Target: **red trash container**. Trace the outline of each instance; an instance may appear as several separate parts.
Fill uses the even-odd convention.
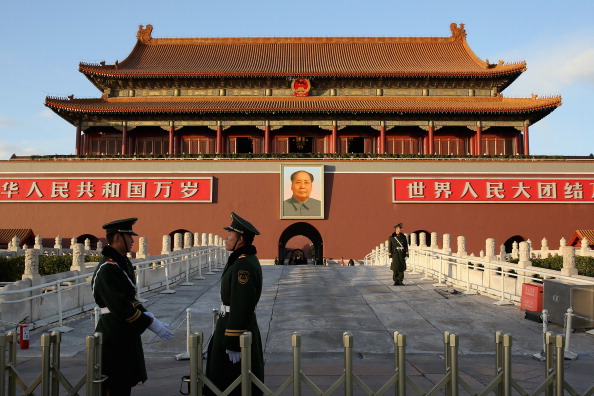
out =
[[[531,311],[542,311],[543,307],[543,285],[539,284],[530,284],[526,283],[522,285],[521,309]]]

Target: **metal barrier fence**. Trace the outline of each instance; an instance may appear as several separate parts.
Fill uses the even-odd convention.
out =
[[[353,396],[357,388],[368,396],[381,396],[391,391],[400,396],[406,395],[410,391],[416,395],[433,396],[439,393],[448,396],[458,396],[462,391],[474,396],[485,396],[491,393],[501,396],[510,396],[514,391],[523,396],[530,396],[542,394],[546,396],[559,396],[567,393],[573,396],[594,396],[594,383],[581,395],[565,379],[564,354],[564,336],[547,333],[544,342],[543,380],[532,390],[525,390],[513,376],[512,357],[512,336],[498,331],[495,335],[494,377],[483,389],[475,389],[460,375],[458,351],[460,342],[458,335],[447,332],[443,334],[443,347],[444,373],[430,389],[424,389],[406,373],[406,335],[398,332],[393,332],[394,352],[394,374],[376,390],[371,389],[355,372],[353,361],[354,338],[350,332],[343,333],[344,358],[344,373],[324,391],[302,372],[301,335],[297,332],[292,335],[293,362],[291,375],[275,390],[270,389],[250,372],[252,335],[248,332],[240,336],[241,356],[241,374],[226,390],[220,390],[205,376],[203,364],[203,334],[199,332],[191,335],[188,339],[190,355],[190,374],[186,379],[191,396],[201,396],[204,384],[217,396],[227,395],[238,386],[243,396],[250,396],[253,383],[267,396],[277,396],[292,388],[293,396],[301,396],[304,392],[303,386],[318,396],[334,395],[343,386],[345,396]],[[17,337],[15,331],[0,335],[0,396],[17,396],[17,386],[23,395],[31,395],[39,386],[42,396],[58,396],[61,387],[70,395],[76,395],[86,385],[86,396],[97,396],[101,394],[101,383],[107,378],[101,374],[101,333],[86,337],[87,354],[85,375],[73,386],[60,370],[60,332],[42,334],[41,373],[27,386],[17,369]]]
[[[543,393],[547,396],[561,396],[566,391],[573,396],[592,396],[594,392],[594,384],[582,395],[564,380],[564,336],[547,333],[545,339],[544,381],[531,391],[526,390],[512,377],[513,371],[511,360],[512,336],[501,332],[495,333],[495,375],[491,382],[483,389],[474,389],[461,377],[458,365],[458,356],[459,336],[444,332],[444,351],[445,373],[431,389],[424,389],[406,374],[406,335],[398,332],[393,332],[395,369],[393,376],[378,389],[374,391],[354,372],[353,359],[353,335],[349,332],[343,333],[344,356],[344,373],[324,392],[302,371],[301,346],[301,335],[297,332],[292,334],[293,360],[293,372],[276,390],[271,390],[251,372],[250,361],[252,335],[248,332],[240,336],[241,356],[241,374],[226,390],[219,389],[204,375],[202,351],[203,335],[200,331],[190,336],[190,375],[185,379],[188,383],[190,396],[201,396],[204,384],[217,396],[227,395],[235,388],[240,387],[242,396],[250,396],[253,383],[267,396],[276,396],[281,394],[292,385],[293,396],[301,396],[303,383],[318,396],[332,395],[343,385],[345,396],[352,396],[356,385],[368,396],[380,396],[393,389],[396,395],[402,396],[406,395],[409,387],[416,395],[433,396],[441,392],[447,396],[458,396],[462,390],[473,396],[485,396],[493,392],[499,396],[510,396],[514,390],[523,396],[539,395]]]
[[[0,290],[0,309],[24,316],[28,316],[37,326],[58,322],[57,330],[66,331],[70,330],[64,326],[64,319],[92,309],[95,305],[90,292],[90,284],[92,273],[86,273],[75,276],[61,279],[18,290]],[[181,285],[190,285],[190,275],[197,272],[196,279],[203,279],[203,270],[207,270],[206,274],[213,274],[219,271],[226,258],[225,247],[215,246],[186,249],[174,252],[166,256],[157,256],[144,260],[135,262],[138,291],[140,293],[164,287],[163,293],[174,293],[169,288],[172,283],[185,279]],[[18,319],[12,321],[5,319],[3,314],[0,323],[5,328],[18,326]],[[35,302],[43,301],[46,307],[53,304],[56,309],[47,309],[41,310],[33,308]],[[42,312],[53,312],[49,317],[34,317]],[[67,298],[69,303],[64,302]]]
[[[22,391],[19,395],[31,395],[40,386],[41,396],[57,396],[60,392],[60,387],[66,390],[68,395],[78,395],[79,390],[86,384],[86,396],[101,396],[101,383],[107,378],[101,375],[101,357],[102,337],[100,332],[86,338],[86,374],[73,386],[60,370],[60,352],[61,334],[58,330],[49,334],[45,333],[41,335],[41,372],[28,386],[17,369],[17,332],[9,332],[5,334],[0,334],[0,396],[17,396],[17,387]]]

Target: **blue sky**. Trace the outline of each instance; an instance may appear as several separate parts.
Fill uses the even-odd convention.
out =
[[[594,152],[594,141],[591,137],[594,121],[594,0],[553,1],[549,0],[450,1],[350,0],[254,0],[248,1],[230,0],[208,1],[200,0],[144,1],[134,0],[93,2],[62,0],[51,2],[35,1],[4,1],[1,6],[0,41],[0,161],[13,155],[54,154],[73,154],[75,128],[44,107],[45,97],[74,95],[78,98],[98,98],[101,93],[77,70],[79,61],[91,62],[123,60],[135,45],[138,25],[153,24],[153,37],[363,36],[450,36],[449,24],[453,22],[465,24],[469,45],[480,59],[492,61],[526,61],[528,70],[502,94],[507,97],[562,95],[564,105],[530,128],[531,153],[546,155],[588,155]]]

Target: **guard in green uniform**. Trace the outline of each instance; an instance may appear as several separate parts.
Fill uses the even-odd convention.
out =
[[[102,373],[108,377],[102,388],[102,394],[108,396],[126,396],[131,394],[131,388],[140,382],[145,382],[147,377],[141,338],[141,334],[148,328],[164,340],[171,339],[173,335],[164,324],[147,311],[136,298],[136,281],[134,269],[127,256],[134,242],[132,236],[137,235],[132,229],[133,224],[137,221],[136,217],[111,222],[102,226],[106,231],[108,245],[102,251],[103,258],[97,266],[92,278],[92,289],[94,298],[101,311],[96,331],[103,333],[102,362]]]
[[[393,272],[393,277],[394,285],[403,285],[404,273],[406,269],[406,258],[408,258],[408,245],[406,236],[402,232],[403,224],[401,223],[394,226],[395,231],[390,236],[388,240],[389,242],[388,251],[391,258],[391,269]]]
[[[230,255],[222,275],[220,292],[222,303],[214,333],[208,347],[206,375],[220,390],[224,390],[240,375],[241,369],[240,336],[245,332],[251,332],[252,336],[251,355],[251,372],[263,382],[264,378],[264,360],[260,334],[255,312],[262,290],[262,273],[260,264],[256,254],[256,247],[252,244],[255,236],[261,233],[250,223],[236,214],[231,212],[232,222],[230,226],[224,228],[228,233],[226,239],[226,250],[234,252]],[[262,391],[252,384],[252,396],[262,395]],[[229,395],[240,395],[242,387],[238,386]],[[209,388],[205,386],[204,393],[208,395],[213,395]]]

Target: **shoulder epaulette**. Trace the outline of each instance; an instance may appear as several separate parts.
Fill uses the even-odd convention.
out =
[[[238,259],[245,258],[248,256],[245,254],[243,254],[239,256]]]
[[[116,263],[113,259],[109,258],[108,258],[106,262],[107,263],[112,264],[116,264]]]

